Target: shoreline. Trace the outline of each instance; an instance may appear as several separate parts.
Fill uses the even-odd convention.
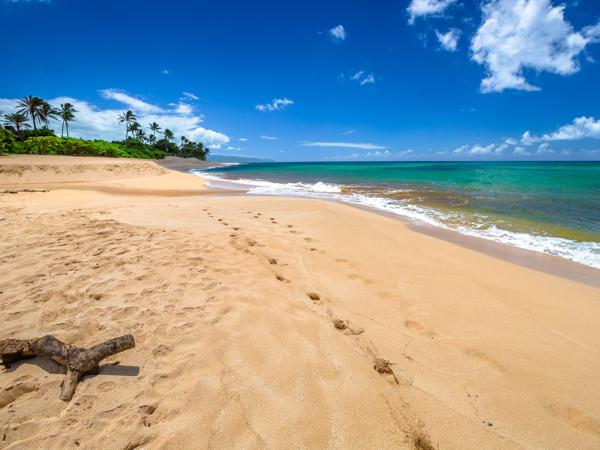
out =
[[[41,357],[0,370],[0,435],[6,448],[75,448],[266,448],[415,448],[417,442],[445,449],[599,448],[600,442],[600,392],[591,382],[600,371],[600,288],[526,268],[416,230],[409,222],[344,203],[301,198],[214,193],[199,177],[162,168],[153,163],[27,156],[20,159],[14,180],[51,183],[51,191],[0,194],[0,220],[4,229],[0,247],[0,320],[5,325],[1,339],[53,335],[67,343],[84,348],[125,333],[134,335],[137,347],[107,360],[96,375],[83,378],[70,404],[57,399],[63,375]],[[59,183],[77,178],[67,189]],[[0,171],[10,169],[0,157]],[[195,192],[174,197],[172,192]]]
[[[320,201],[327,201],[339,203],[395,219],[408,226],[414,231],[447,241],[498,259],[518,265],[522,267],[586,284],[595,287],[600,287],[600,269],[558,256],[539,251],[530,250],[506,243],[496,241],[482,237],[464,234],[457,230],[449,229],[433,225],[419,219],[406,217],[373,207],[331,198],[319,198],[297,195],[248,193],[249,189],[242,189],[235,186],[244,184],[222,179],[216,181],[201,177],[201,172],[195,173],[188,169],[187,173],[200,177],[209,185],[215,185],[212,189],[226,191],[233,191],[253,196],[258,196],[290,198],[303,198]]]

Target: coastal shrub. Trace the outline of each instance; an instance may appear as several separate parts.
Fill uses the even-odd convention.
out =
[[[11,152],[14,150],[16,138],[13,132],[3,128],[0,128],[0,153],[6,153]]]
[[[59,138],[51,136],[44,136],[40,137],[33,137],[28,139],[23,143],[23,147],[24,153],[33,154],[49,155],[53,155],[62,154],[60,153],[62,146]]]
[[[140,158],[149,159],[161,159],[165,156],[164,152],[153,150],[150,148],[138,147],[128,148],[120,144],[99,140],[86,140],[71,138],[60,138],[53,136],[44,136],[40,137],[31,137],[22,143],[22,153],[49,155],[93,156],[108,157]]]
[[[27,129],[23,130],[18,134],[17,139],[21,141],[24,141],[32,137],[42,137],[55,136],[55,132],[53,130],[46,128],[41,128],[37,130]]]

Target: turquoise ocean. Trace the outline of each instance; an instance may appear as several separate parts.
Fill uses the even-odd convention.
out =
[[[318,162],[308,163],[254,163],[203,170],[198,173],[216,185],[225,181],[230,185],[249,189],[250,194],[298,196],[328,199],[366,206],[433,225],[531,250],[562,257],[600,269],[600,162]]]

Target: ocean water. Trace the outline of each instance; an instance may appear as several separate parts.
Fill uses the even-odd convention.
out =
[[[204,170],[200,173],[211,181],[226,180],[248,188],[250,194],[300,196],[330,199],[367,206],[463,233],[565,258],[600,269],[600,162],[347,162],[343,163],[255,163]]]

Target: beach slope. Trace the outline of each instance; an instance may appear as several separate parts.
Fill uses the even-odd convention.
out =
[[[519,448],[592,449],[600,447],[600,288],[519,266],[414,230],[397,220],[341,204],[315,200],[214,194],[198,177],[169,170],[149,161],[27,156],[0,158],[0,190],[43,189],[48,192],[0,193],[0,307],[1,339],[51,335],[70,343],[84,347],[128,332],[135,336],[137,347],[107,360],[97,376],[83,378],[71,403],[59,401],[60,367],[39,357],[0,371],[0,448],[377,448],[502,449]]]

